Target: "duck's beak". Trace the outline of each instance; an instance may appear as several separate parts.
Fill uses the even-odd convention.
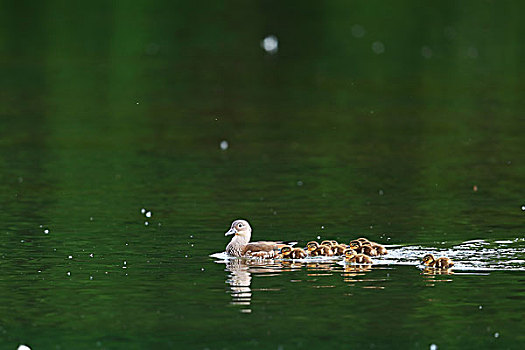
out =
[[[232,235],[236,234],[238,232],[233,226],[230,230],[225,233],[225,236]]]

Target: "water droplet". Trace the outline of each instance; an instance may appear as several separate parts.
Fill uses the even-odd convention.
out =
[[[322,229],[326,228],[322,225],[321,228]]]
[[[30,350],[32,349],[28,346],[24,345],[19,345],[17,349],[18,350]]]
[[[482,305],[479,305],[479,309],[481,310],[483,308]]]
[[[261,46],[266,52],[270,54],[274,54],[277,53],[278,49],[278,41],[277,37],[273,35],[270,35],[266,37],[261,41]]]
[[[477,58],[479,54],[477,48],[473,47],[469,47],[467,50],[467,57],[474,59],[476,59]]]
[[[522,211],[525,211],[525,205],[522,205],[521,208]]]
[[[190,234],[190,238],[193,238],[195,236],[191,235]]]
[[[92,280],[93,280],[93,276],[90,276],[89,279]]]
[[[149,225],[149,222],[147,221],[145,221],[144,225],[147,226]]]
[[[372,43],[372,51],[377,54],[383,54],[385,51],[385,45],[380,41],[374,41],[376,42]]]
[[[137,106],[139,103],[140,102],[136,102]]]
[[[421,49],[421,54],[424,58],[429,59],[433,56],[433,52],[431,48],[427,46],[423,46]]]
[[[123,264],[126,265],[127,265],[127,261],[124,261]]]
[[[362,38],[366,33],[364,27],[358,24],[356,24],[352,26],[351,31],[352,35],[356,38]]]
[[[89,220],[92,221],[93,221],[93,217],[90,217]]]
[[[227,150],[229,146],[228,142],[225,140],[224,140],[220,142],[220,149],[223,150]]]
[[[67,275],[70,276],[71,274],[70,270],[69,272],[68,270]]]
[[[499,337],[499,333],[497,331],[495,334],[494,332],[494,337],[497,338]]]
[[[205,268],[201,268],[201,271],[205,271]]]
[[[152,216],[152,212],[151,211],[147,211],[145,214],[146,217],[150,218]]]
[[[143,209],[142,207],[141,212],[143,215],[146,211],[146,209],[144,208]]]
[[[74,256],[70,255],[69,254],[68,259],[72,259],[73,257]]]
[[[88,255],[92,258],[95,256],[93,255],[95,254],[91,253]]]
[[[320,238],[321,240],[321,236],[318,235],[316,238],[319,240]]]
[[[43,234],[49,234],[49,230],[47,229],[46,228],[43,232],[45,233]]]
[[[431,344],[430,346],[430,350],[437,350],[438,348],[439,347],[435,344]]]
[[[380,196],[384,195],[384,192],[381,188],[379,191],[379,195],[382,195]]]

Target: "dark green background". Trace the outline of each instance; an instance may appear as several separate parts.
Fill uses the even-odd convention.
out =
[[[340,265],[328,276],[311,277],[307,267],[271,275],[252,270],[251,314],[230,304],[229,271],[208,256],[226,246],[225,232],[234,218],[247,218],[254,228],[254,239],[310,240],[318,236],[346,240],[358,235],[396,244],[453,245],[469,239],[512,239],[524,237],[525,173],[523,1],[218,1],[141,1],[0,1],[0,295],[0,349],[14,349],[22,342],[36,349],[261,348],[430,348],[519,348],[524,341],[523,271],[496,271],[481,275],[423,276],[411,265],[372,269],[358,283],[345,283]],[[279,52],[273,56],[264,52],[259,42],[270,33],[279,37]],[[355,24],[366,29],[362,39],[351,35]],[[371,48],[376,40],[384,44],[385,52],[377,55]],[[140,214],[141,207],[153,211],[151,220]],[[429,288],[428,278],[447,281]],[[222,152],[218,144],[227,139],[230,148]]]

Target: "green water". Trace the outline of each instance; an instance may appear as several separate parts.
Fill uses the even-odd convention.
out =
[[[139,349],[162,348],[221,349],[369,348],[430,349],[469,348],[520,349],[525,341],[524,301],[525,143],[523,12],[523,2],[443,1],[433,4],[410,0],[388,4],[381,1],[352,2],[246,1],[211,2],[91,1],[83,3],[0,1],[0,306],[0,349],[15,349],[22,343],[37,349]],[[336,263],[315,266],[279,264],[254,266],[242,261],[227,264],[209,255],[223,251],[229,239],[223,235],[236,218],[247,218],[254,229],[253,239],[299,240],[301,245],[317,236],[345,241],[363,235],[382,243],[455,251],[467,240],[480,239],[489,243],[492,251],[474,250],[457,258],[466,268],[451,274],[425,274],[413,264],[375,264],[370,270],[354,271]],[[470,271],[468,265],[479,256],[495,267],[502,259],[516,261],[507,267]],[[279,39],[278,53],[266,53],[259,43],[271,33]]]

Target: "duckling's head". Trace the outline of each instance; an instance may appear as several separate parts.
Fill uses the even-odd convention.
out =
[[[292,247],[288,245],[283,245],[285,246],[281,247],[280,251],[283,257],[284,256],[288,256],[291,252],[293,248]]]
[[[361,247],[362,246],[362,242],[358,240],[352,240],[349,245],[349,248],[353,249],[357,249]]]
[[[424,256],[422,260],[423,264],[428,266],[429,265],[435,260],[434,256],[432,254],[428,254]]]
[[[307,247],[308,251],[312,251],[318,248],[319,246],[318,242],[314,241],[311,241],[307,243]]]
[[[337,246],[339,244],[336,240],[332,240],[330,241],[332,245],[333,246]]]
[[[357,239],[358,241],[363,242],[369,242],[369,240],[367,238],[361,237]]]
[[[249,224],[246,220],[239,219],[234,221],[233,222],[231,226],[230,230],[225,233],[225,236],[231,235],[240,236],[249,240],[251,236],[252,230]]]
[[[325,245],[329,247],[333,246],[332,245],[332,241],[330,240],[325,240],[321,242],[321,245]]]
[[[357,255],[355,251],[352,249],[346,249],[344,252],[345,259],[350,259],[356,255]]]

